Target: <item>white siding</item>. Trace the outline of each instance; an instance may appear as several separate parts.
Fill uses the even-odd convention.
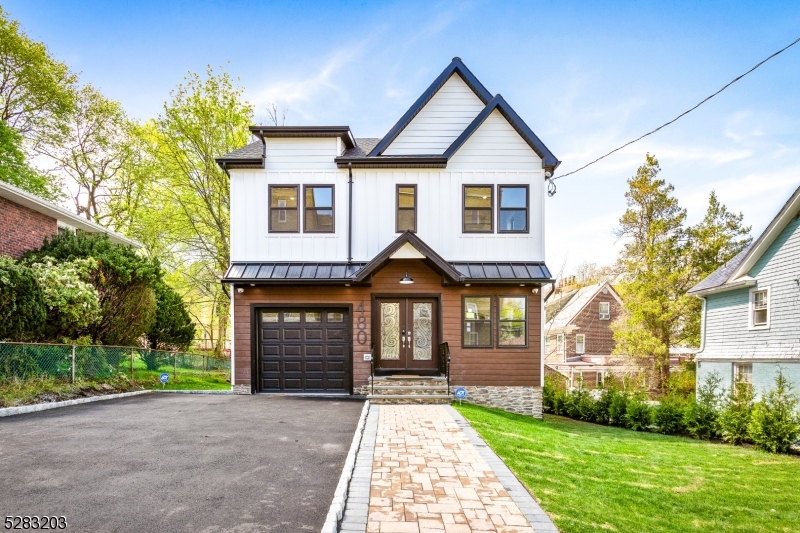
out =
[[[395,197],[397,184],[417,184],[418,204],[418,236],[447,260],[533,261],[544,260],[543,226],[544,190],[543,170],[539,164],[538,169],[526,171],[431,171],[354,170],[353,255],[355,261],[369,261],[399,235],[395,231]],[[231,172],[231,256],[233,261],[345,261],[347,257],[347,170],[310,172],[290,171],[282,172],[236,170]],[[528,184],[530,186],[530,234],[462,234],[462,185],[467,184]],[[335,183],[335,234],[268,234],[268,184],[322,184]],[[495,186],[495,222],[496,218],[497,191]]]
[[[318,169],[337,170],[333,159],[341,154],[339,137],[327,137],[325,138],[266,138],[266,170],[311,170]]]
[[[453,74],[448,80],[389,146],[382,155],[403,155],[442,154],[481,111],[485,106],[475,94],[457,74]]]
[[[450,170],[463,169],[509,170],[542,169],[542,160],[525,141],[498,110],[494,110],[473,134],[450,159],[447,166]]]

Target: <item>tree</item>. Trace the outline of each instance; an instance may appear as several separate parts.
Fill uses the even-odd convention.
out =
[[[185,350],[194,339],[195,327],[180,295],[165,283],[161,282],[155,286],[156,308],[155,318],[146,335],[149,347],[155,350],[161,350],[174,348]]]
[[[151,254],[180,275],[179,288],[186,296],[194,315],[216,341],[215,352],[222,354],[228,323],[229,299],[218,280],[228,267],[230,244],[229,234],[230,186],[228,175],[217,164],[214,159],[244,145],[251,139],[247,127],[252,123],[253,107],[242,100],[242,89],[234,86],[227,73],[217,74],[209,67],[204,78],[191,72],[171,94],[172,98],[159,116],[136,130],[142,152],[136,156],[148,160],[142,165],[152,173],[130,173],[133,183],[126,184],[126,198],[135,205],[114,206],[120,212],[133,212],[129,233],[146,244]]]
[[[158,262],[138,255],[132,248],[111,242],[105,234],[64,233],[55,236],[38,250],[26,253],[23,259],[30,264],[43,261],[48,257],[58,262],[70,262],[79,259],[94,258],[99,267],[90,274],[88,281],[97,291],[101,312],[101,319],[87,327],[87,332],[93,343],[112,345],[135,345],[149,328],[155,315],[155,299],[153,287],[161,280],[162,273]]]
[[[74,106],[77,75],[71,72],[67,65],[51,57],[45,45],[31,40],[20,28],[18,22],[10,19],[7,13],[0,8],[0,119],[35,144],[45,141],[68,115],[72,112]]]
[[[776,375],[775,387],[765,394],[754,406],[748,427],[750,437],[756,446],[774,453],[787,453],[800,436],[800,417],[797,410],[800,400],[797,394],[793,392],[793,386],[780,369]]]
[[[19,264],[9,257],[0,255],[0,340],[22,341],[27,340],[38,340],[42,325],[46,318],[46,310],[44,296],[31,270],[24,265]]]
[[[0,119],[0,180],[48,200],[52,201],[58,199],[60,193],[53,180],[31,168],[27,163],[22,146],[23,140],[22,136],[4,121]]]
[[[40,152],[53,160],[57,171],[63,174],[75,185],[73,198],[78,214],[99,223],[105,223],[109,214],[105,206],[120,185],[121,175],[131,157],[132,149],[130,138],[131,125],[119,103],[105,97],[90,85],[85,85],[78,91],[75,110],[66,118],[64,131],[54,135],[53,142],[40,146]]]

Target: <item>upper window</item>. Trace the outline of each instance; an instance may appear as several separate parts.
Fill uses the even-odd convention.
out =
[[[515,232],[524,233],[528,232],[528,186],[499,186],[499,205],[498,232],[503,233]]]
[[[526,297],[522,296],[514,297],[499,297],[499,305],[498,346],[515,346],[522,347],[527,345],[526,336],[527,326]]]
[[[464,186],[463,195],[464,195],[463,204],[464,208],[463,213],[463,233],[489,233],[493,232],[493,186]]]
[[[333,186],[305,186],[305,207],[304,232],[311,233],[315,233],[334,232],[334,215]]]
[[[610,302],[599,302],[599,320],[610,320]]]
[[[556,348],[557,354],[564,355],[565,353],[564,339],[564,334],[558,334],[556,337]]]
[[[576,354],[585,354],[585,334],[576,334],[575,341],[575,348]]]
[[[463,329],[462,346],[477,347],[492,347],[492,298],[488,296],[465,296],[463,299]]]
[[[416,201],[416,185],[397,185],[396,212],[396,230],[398,233],[408,230],[416,233],[417,202]]]
[[[750,319],[751,327],[756,328],[769,328],[770,312],[769,313],[770,300],[769,289],[753,290],[750,293],[750,299],[751,315]]]
[[[269,201],[270,209],[269,232],[299,232],[298,213],[298,186],[269,186],[269,192],[270,199]]]

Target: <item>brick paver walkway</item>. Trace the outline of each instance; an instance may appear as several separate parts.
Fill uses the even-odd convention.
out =
[[[501,533],[534,533],[534,529],[500,482],[494,472],[444,406],[420,405],[382,405],[380,409],[374,452],[367,525],[366,531],[372,533],[458,533],[491,531]]]

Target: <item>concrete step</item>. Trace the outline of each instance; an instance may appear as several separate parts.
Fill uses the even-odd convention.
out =
[[[373,385],[375,390],[391,390],[395,391],[412,390],[441,391],[447,391],[448,389],[447,385],[389,385],[377,382]]]
[[[420,395],[416,394],[401,395],[389,394],[376,394],[374,395],[368,395],[367,398],[372,404],[449,404],[451,400],[450,396],[443,394],[424,394]]]

